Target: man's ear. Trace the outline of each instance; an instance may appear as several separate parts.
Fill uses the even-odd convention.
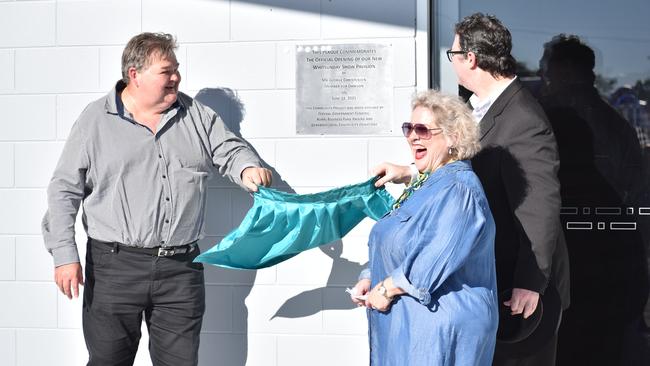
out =
[[[471,69],[478,67],[477,66],[477,62],[476,55],[474,52],[470,51],[466,53],[466,62],[468,62]]]
[[[138,77],[138,73],[135,67],[130,67],[127,72],[130,82],[134,84],[137,87],[139,87]]]

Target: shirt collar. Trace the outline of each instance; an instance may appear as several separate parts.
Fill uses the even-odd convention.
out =
[[[487,97],[482,100],[481,101],[475,93],[470,97],[469,101],[473,109],[472,113],[476,121],[480,122],[496,99],[500,96],[503,92],[517,77],[516,76],[507,83],[496,89]]]
[[[106,99],[105,104],[105,108],[107,113],[124,116],[124,107],[119,94],[126,86],[126,83],[122,80],[118,80],[114,88],[110,91]],[[174,103],[165,113],[166,114],[174,110],[181,108],[187,108],[182,100],[181,94],[179,91],[177,99]]]

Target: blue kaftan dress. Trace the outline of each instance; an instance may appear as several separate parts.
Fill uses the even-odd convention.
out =
[[[498,316],[494,251],[495,225],[483,189],[468,161],[457,161],[437,169],[407,200],[376,223],[371,232],[369,242],[370,259],[368,271],[373,287],[388,276],[392,277],[395,285],[408,292],[397,297],[387,313],[368,309],[371,366],[464,365],[491,365],[496,339]]]

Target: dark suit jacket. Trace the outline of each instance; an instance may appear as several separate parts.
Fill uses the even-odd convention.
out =
[[[496,224],[495,250],[498,288],[500,292],[513,287],[529,289],[544,294],[548,286],[553,286],[559,293],[563,309],[569,306],[569,279],[568,256],[559,216],[561,203],[558,175],[559,157],[555,138],[549,123],[540,105],[519,81],[515,79],[494,102],[480,123],[480,141],[483,149],[472,161],[474,170],[483,184]]]

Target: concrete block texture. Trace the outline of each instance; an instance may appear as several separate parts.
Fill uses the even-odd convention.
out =
[[[25,142],[25,143],[15,143],[15,187],[20,188],[43,188],[47,187],[60,156],[63,146],[63,142]]]
[[[6,2],[0,3],[0,48],[13,47],[27,47],[50,46],[55,45],[55,1],[20,1],[18,2]]]
[[[258,333],[305,334],[322,334],[322,297],[320,290],[314,291],[314,287],[306,286],[279,286],[257,285],[251,288],[245,287],[235,287],[233,298],[234,304],[233,308],[234,330],[238,332]],[[301,294],[306,294],[298,301],[289,301]],[[243,300],[246,306],[240,306]],[[242,319],[246,323],[241,323]]]
[[[22,93],[76,93],[99,92],[99,50],[95,47],[62,47],[60,48],[49,48],[17,49],[15,59],[15,91]]]
[[[9,282],[0,281],[0,292],[9,296],[3,296],[3,301],[0,302],[0,328],[55,328],[57,323],[56,319],[57,315],[56,306],[56,294],[57,288],[53,283]]]
[[[199,354],[199,366],[206,366],[222,365],[273,366],[279,365],[276,361],[276,337],[271,335],[245,334],[236,334],[202,333]]]
[[[319,11],[321,6],[321,0],[303,0],[298,2],[289,0],[281,0],[277,1],[267,1],[257,2],[237,1],[231,2],[231,26],[232,30],[231,39],[237,41],[264,40],[307,39],[317,39],[321,36],[320,17]]]
[[[10,366],[16,365],[16,333],[15,329],[0,329],[0,364]]]
[[[3,172],[0,176],[0,188],[4,188],[13,187],[14,183],[14,171],[15,167],[14,162],[14,145],[10,143],[0,143],[0,172]]]
[[[38,236],[20,236],[16,237],[16,281],[38,281],[49,282],[55,287],[53,278],[54,269],[51,255],[45,249],[42,238],[39,234]]]
[[[135,2],[131,0],[98,0],[92,1],[61,0],[57,1],[56,22],[57,45],[67,46],[125,44],[131,36],[140,32],[141,28],[141,9],[140,2]]]
[[[56,108],[56,98],[52,95],[0,95],[0,109],[4,111],[5,115],[0,120],[0,141],[19,141],[42,140],[53,140],[56,136],[55,114]]]
[[[0,239],[0,250],[3,254],[0,258],[0,281],[11,281],[15,280],[16,276],[15,274],[16,264],[15,237],[6,237],[2,236]]]
[[[195,90],[206,88],[259,89],[272,89],[275,84],[275,43],[256,42],[236,43],[223,43],[192,45],[187,45],[187,62],[188,74],[185,87]]]
[[[368,364],[368,345],[367,336],[324,336],[287,335],[278,337],[277,355],[278,365],[298,366],[299,365],[321,366],[338,365],[363,365]]]
[[[14,87],[14,50],[0,50],[0,93],[7,92],[11,92]]]
[[[241,124],[241,134],[247,138],[280,138],[294,135],[296,115],[295,110],[295,91],[291,90],[265,90],[261,91],[243,91],[239,94],[243,110],[243,118]]]
[[[322,38],[359,38],[414,37],[416,16],[416,1],[400,2],[388,0],[360,0],[354,1],[333,0],[321,2],[322,34]]]
[[[358,183],[368,178],[367,155],[367,142],[363,139],[340,139],[311,136],[307,138],[278,141],[276,147],[276,170],[291,187],[300,186],[337,186]]]
[[[231,2],[227,0],[186,0],[182,1],[168,0],[142,0],[142,30],[146,31],[170,33],[176,35],[179,42],[187,43],[208,42],[218,42],[230,40],[231,15],[230,9]]]
[[[42,218],[46,210],[46,194],[45,190],[28,189],[22,190],[12,189],[10,190],[0,190],[0,202],[3,202],[0,206],[0,235],[40,235],[41,231],[40,226]]]

